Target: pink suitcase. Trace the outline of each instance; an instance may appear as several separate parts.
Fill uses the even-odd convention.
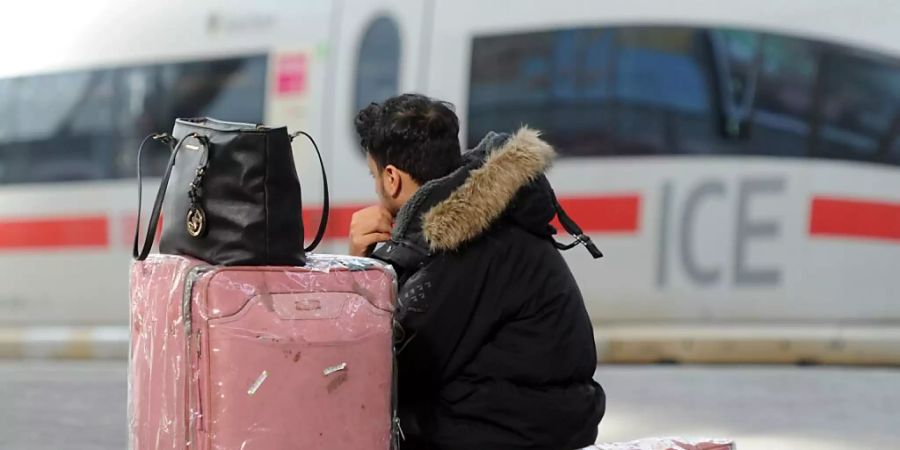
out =
[[[133,265],[131,276],[131,346],[129,374],[129,405],[130,448],[136,450],[159,449],[196,450],[388,449],[392,446],[396,420],[393,411],[392,313],[396,294],[396,280],[390,268],[369,259],[311,254],[306,267],[214,267],[197,260],[168,255],[155,255]]]

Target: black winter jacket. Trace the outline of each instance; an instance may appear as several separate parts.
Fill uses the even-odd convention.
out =
[[[554,215],[552,191],[543,175],[556,153],[534,130],[523,128],[512,136],[490,133],[478,147],[464,154],[464,166],[447,176],[424,184],[398,214],[391,240],[372,255],[393,264],[400,277],[398,316],[403,331],[398,343],[400,425],[406,437],[401,449],[496,450],[571,450],[593,444],[605,409],[604,391],[592,378],[597,360],[591,324],[577,284],[553,242],[550,222]]]

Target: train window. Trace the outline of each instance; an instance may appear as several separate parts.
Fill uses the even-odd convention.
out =
[[[356,78],[354,98],[354,113],[373,102],[381,101],[399,93],[399,87],[401,44],[399,29],[395,20],[389,17],[382,16],[372,22],[362,37],[357,57]]]
[[[713,44],[717,46],[713,53],[720,53],[721,65],[719,74],[721,78],[720,82],[727,85],[723,92],[725,99],[737,110],[748,107],[748,100],[752,100],[755,93],[758,70],[761,60],[761,46],[762,38],[760,34],[748,31],[723,29],[710,31]]]
[[[490,130],[512,130],[524,123],[540,128],[563,156],[667,154],[741,154],[787,156],[809,156],[900,163],[900,61],[861,53],[810,40],[745,30],[636,26],[626,27],[581,28],[476,37],[472,42],[467,143],[472,147]]]
[[[890,137],[890,144],[886,146],[887,150],[884,160],[887,163],[896,165],[900,165],[900,141],[894,133]]]
[[[715,152],[716,127],[711,95],[709,47],[704,34],[693,29],[659,27],[655,28],[630,28],[620,30],[617,35],[615,78],[613,82],[615,144],[620,154],[702,153]]]
[[[756,91],[760,65],[762,60],[762,36],[758,33],[740,30],[721,29],[708,32],[712,49],[717,90],[715,94],[718,105],[720,131],[722,135],[728,138],[718,146],[721,153],[740,153],[745,139],[737,139],[746,137]]]
[[[48,182],[113,179],[134,176],[137,146],[142,138],[150,132],[170,130],[176,117],[210,116],[245,122],[262,122],[264,111],[266,56],[98,70],[0,80],[0,112],[0,183]],[[147,175],[160,175],[167,158],[167,149],[154,146],[145,159]]]
[[[819,47],[811,41],[788,37],[765,35],[762,41],[762,57],[751,123],[751,144],[749,149],[751,153],[784,156],[806,156],[809,150],[811,131],[811,119],[813,111],[814,88],[819,67]]]
[[[639,28],[578,29],[499,36],[477,37],[473,42],[468,115],[468,145],[473,146],[489,130],[509,130],[525,123],[544,130],[546,138],[567,156],[663,153],[669,151],[692,152],[712,152],[710,142],[715,134],[706,68],[707,50],[701,34],[686,28]]]
[[[613,34],[608,30],[579,29],[556,32],[531,33],[523,35],[476,38],[473,48],[469,99],[468,144],[473,147],[489,130],[510,130],[526,123],[544,130],[546,138],[570,155],[585,155],[612,148],[609,115],[611,97],[610,82],[613,72],[612,60]]]
[[[900,80],[897,76],[899,66],[881,58],[851,53],[839,49],[828,58],[823,75],[822,103],[819,113],[821,122],[816,149],[818,155],[824,157],[875,161],[887,159],[892,145],[900,131]]]

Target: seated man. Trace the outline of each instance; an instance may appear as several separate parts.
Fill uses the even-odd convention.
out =
[[[570,450],[593,445],[605,407],[604,391],[592,378],[597,363],[592,327],[577,284],[554,242],[550,222],[556,211],[556,200],[543,175],[556,153],[535,131],[524,127],[513,135],[489,134],[477,148],[460,155],[458,119],[449,105],[420,95],[405,94],[360,110],[355,122],[381,204],[360,211],[353,215],[350,233],[352,255],[377,257],[394,265],[401,283],[397,317],[402,329],[397,346],[399,371],[399,413],[405,449],[495,450],[532,449]],[[377,242],[386,243],[371,253]]]

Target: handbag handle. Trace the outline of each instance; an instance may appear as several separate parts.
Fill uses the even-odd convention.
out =
[[[175,164],[175,159],[184,142],[193,137],[199,139],[202,145],[207,146],[205,137],[196,133],[189,134],[172,146],[175,139],[167,134],[151,134],[144,138],[139,148],[137,159],[138,196],[138,210],[133,243],[133,258],[138,261],[142,261],[146,259],[152,248],[170,176]],[[172,147],[172,152],[160,184],[150,217],[150,219],[142,245],[140,245],[140,230],[142,203],[142,173],[141,164],[143,148],[151,139],[157,141],[168,144]],[[321,153],[314,139],[307,133],[300,131],[290,135],[291,142],[298,135],[303,135],[311,141],[316,151],[319,160],[322,173],[324,198],[322,215],[317,233],[312,243],[303,250],[309,253],[318,246],[322,240],[326,230],[328,217],[330,209],[327,178]]]
[[[205,137],[195,133],[189,134],[175,145],[171,144],[177,140],[167,134],[163,133],[157,133],[146,136],[140,145],[137,157],[138,203],[138,210],[133,245],[133,258],[138,261],[142,261],[146,259],[150,252],[154,241],[163,203],[171,173],[174,166],[176,157],[181,148],[183,143],[192,137],[198,138],[202,145],[206,146]],[[162,178],[152,210],[147,230],[142,245],[139,250],[142,201],[142,182],[141,157],[144,146],[150,139],[171,145],[172,152],[167,165],[166,170]]]
[[[307,133],[303,131],[298,131],[290,135],[291,143],[298,136],[303,135],[311,142],[315,150],[319,160],[323,183],[323,202],[322,213],[318,229],[313,241],[308,246],[304,248],[304,252],[310,252],[318,246],[322,240],[326,231],[329,213],[330,209],[327,177],[322,156],[320,151],[314,139]]]

